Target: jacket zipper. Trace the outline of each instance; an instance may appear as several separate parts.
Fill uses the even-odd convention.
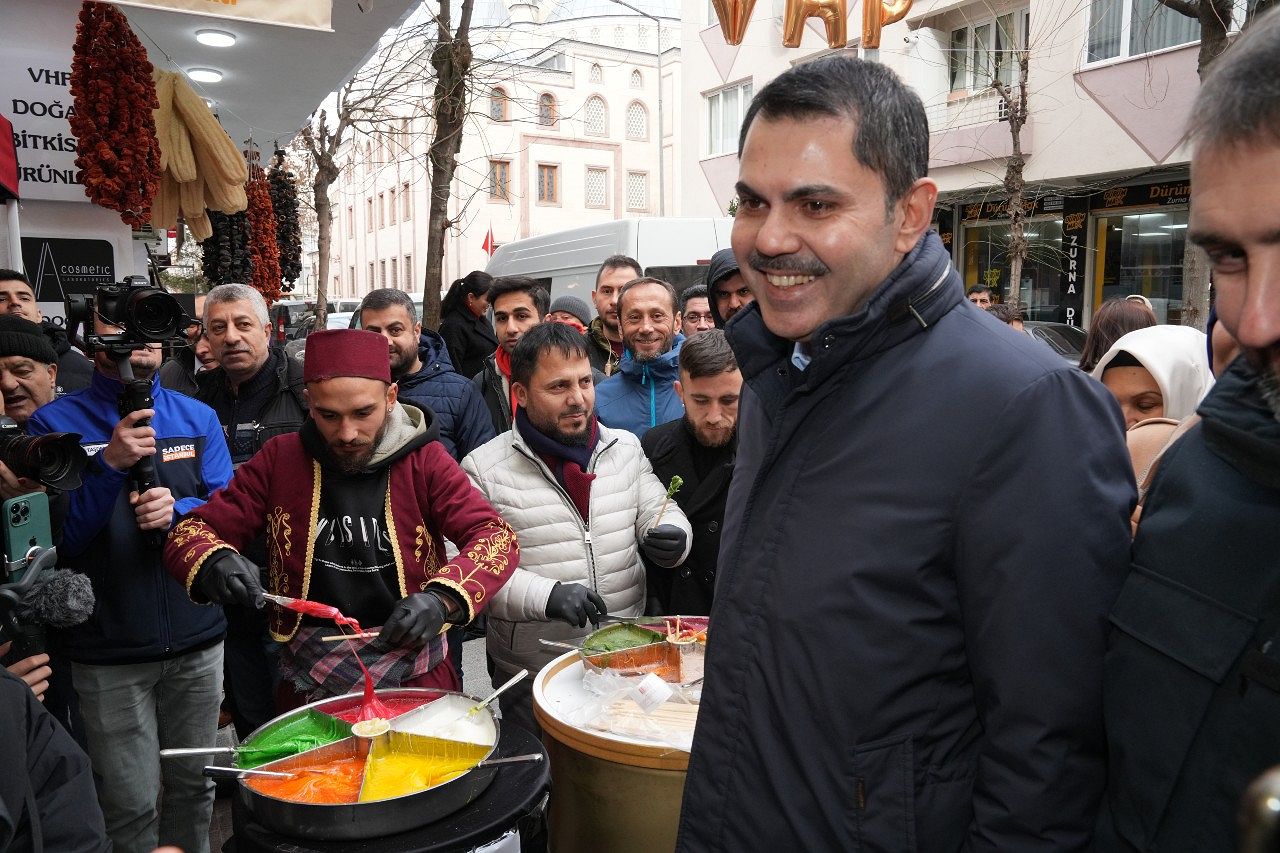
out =
[[[513,448],[534,463],[539,472],[561,495],[582,529],[583,541],[586,550],[589,582],[591,590],[599,593],[593,542],[591,537],[589,517],[595,507],[589,505],[588,520],[584,522],[578,514],[577,509],[567,491],[549,473],[545,465],[535,456],[531,456],[520,447],[513,444]],[[594,453],[589,465],[587,473],[594,473],[596,462],[602,454],[616,443],[616,439]]]

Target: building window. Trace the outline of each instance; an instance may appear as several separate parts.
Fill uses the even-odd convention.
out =
[[[379,262],[379,288],[387,288],[387,263],[384,259]]]
[[[649,51],[649,28],[642,26],[638,30],[637,47],[641,50]]]
[[[414,277],[412,263],[412,255],[404,255],[404,284],[403,288],[407,291],[413,291]]]
[[[607,208],[608,198],[607,190],[608,176],[608,169],[588,167],[586,172],[585,191],[585,203],[587,207],[600,208]]]
[[[367,267],[367,289],[370,290],[374,289],[374,262],[368,262]]]
[[[671,28],[669,27],[666,29],[661,30],[659,49],[664,52],[669,49],[671,43],[672,33]]]
[[[501,87],[495,87],[490,91],[489,110],[489,116],[494,121],[506,121],[508,117],[508,100],[507,95]]]
[[[396,224],[396,189],[393,187],[388,190],[388,202],[387,206],[388,224]]]
[[[591,64],[589,74],[589,82],[594,83],[602,83],[602,67],[598,64]],[[599,34],[598,30],[593,29],[591,41],[594,43],[598,43]]]
[[[1062,218],[1027,220],[1024,231],[1028,247],[1022,268],[1019,301],[1025,320],[1056,320],[1060,295]],[[1009,275],[1011,227],[1006,223],[964,225],[963,274],[966,288],[979,284],[991,287],[1001,302],[1008,302],[1010,297]]]
[[[348,269],[349,274],[348,277],[350,287],[352,293],[356,292],[357,286],[356,273],[356,269],[354,265],[350,265]]]
[[[627,175],[626,187],[627,207],[628,211],[647,211],[649,207],[649,199],[648,176],[646,172],[629,171]]]
[[[1016,51],[1026,49],[1029,26],[1029,11],[1021,10],[951,31],[950,40],[949,78],[952,91],[978,91],[991,87],[993,79],[998,79],[1006,86],[1014,86],[1016,71]]]
[[[543,204],[558,204],[560,199],[559,194],[558,166],[554,165],[541,164],[537,165],[537,202]]]
[[[1199,21],[1175,11],[1156,0],[1094,0],[1090,5],[1090,22],[1087,49],[1087,61],[1092,62],[1127,56],[1134,56],[1198,41],[1200,37]]]
[[[586,133],[599,136],[606,135],[607,127],[607,113],[605,101],[600,96],[593,96],[587,100],[584,111],[584,121]]]
[[[372,233],[374,220],[374,202],[372,197],[366,197],[366,229],[367,233]]]
[[[398,264],[398,259],[393,257],[390,260],[389,286],[393,287],[397,287],[399,283]]]
[[[1184,208],[1136,213],[1124,212],[1094,219],[1094,309],[1106,299],[1140,293],[1150,300],[1160,323],[1181,323],[1183,291],[1183,266],[1189,211]]]
[[[545,93],[539,96],[538,107],[538,121],[540,125],[550,127],[555,125],[557,117],[557,107],[555,97],[549,93]]]
[[[492,160],[489,163],[489,198],[493,200],[510,201],[510,161]]]
[[[626,128],[627,138],[633,140],[644,140],[648,137],[647,120],[647,112],[644,106],[638,101],[633,101],[628,107],[626,115]]]
[[[630,79],[630,87],[633,89],[641,89],[643,85],[643,79],[640,70],[635,69],[631,72]]]
[[[706,95],[707,119],[706,155],[713,156],[736,152],[739,133],[745,113],[750,103],[753,92],[752,82],[746,81]]]
[[[378,228],[380,229],[385,227],[385,200],[384,193],[379,193],[378,196],[377,212],[378,220]]]
[[[348,238],[354,238],[354,217],[353,206],[347,206],[346,211],[346,217],[347,221],[346,234]]]
[[[626,41],[625,30],[621,25],[614,28],[613,37],[615,47],[620,47],[624,46]]]
[[[412,197],[410,191],[409,182],[404,182],[401,188],[401,194],[403,210],[402,220],[407,222],[411,219],[412,213]]]

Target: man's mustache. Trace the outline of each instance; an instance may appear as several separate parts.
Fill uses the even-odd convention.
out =
[[[818,276],[825,275],[831,271],[826,265],[816,258],[791,254],[775,256],[767,256],[754,249],[749,252],[747,259],[747,265],[759,272],[763,272]]]

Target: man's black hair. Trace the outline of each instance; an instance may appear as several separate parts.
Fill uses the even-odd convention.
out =
[[[383,310],[398,306],[403,308],[407,311],[411,324],[418,323],[417,309],[411,297],[403,291],[392,288],[381,288],[369,292],[362,300],[356,313],[360,315],[367,310]]]
[[[977,284],[970,287],[966,292],[966,296],[969,295],[985,293],[991,294],[993,291],[991,287],[985,284]]]
[[[1259,144],[1280,145],[1280,12],[1270,10],[1259,14],[1223,55],[1214,61],[1197,95],[1190,124],[1190,133],[1197,150],[1221,146]]]
[[[987,312],[991,314],[1006,324],[1023,321],[1023,317],[1021,311],[1014,305],[1007,303],[999,303],[986,308]]]
[[[856,124],[851,148],[859,164],[879,175],[885,187],[887,215],[918,179],[927,176],[929,159],[929,127],[924,107],[918,95],[883,64],[836,56],[801,64],[777,76],[754,96],[743,122],[739,143],[740,157],[750,126],[759,113],[767,119],[805,119],[822,116],[851,119]]]
[[[643,277],[629,281],[619,290],[616,304],[620,320],[622,314],[624,297],[633,287],[648,285],[658,285],[666,290],[670,298],[673,315],[680,311],[680,300],[673,285],[661,279],[652,277]]]
[[[27,285],[34,292],[34,288],[27,276],[20,271],[9,269],[0,269],[0,281],[6,281],[13,280],[20,281]]]
[[[693,379],[716,375],[740,369],[723,329],[711,329],[696,335],[685,342],[681,349],[679,357],[679,370]]]
[[[696,298],[706,298],[710,300],[708,289],[705,285],[694,285],[684,289],[679,295],[679,311],[683,314],[689,301]]]
[[[546,322],[533,327],[521,337],[511,354],[511,382],[527,386],[536,370],[539,359],[547,352],[557,351],[566,358],[589,358],[585,335],[565,323]]]
[[[510,293],[521,292],[528,294],[533,302],[538,318],[544,317],[550,311],[550,297],[546,289],[535,279],[525,276],[506,276],[494,278],[487,292],[487,299],[491,309],[499,297]]]
[[[595,285],[598,286],[602,276],[607,272],[616,269],[631,269],[635,271],[637,278],[643,276],[643,269],[637,260],[626,255],[617,254],[608,257],[602,262],[595,279]]]

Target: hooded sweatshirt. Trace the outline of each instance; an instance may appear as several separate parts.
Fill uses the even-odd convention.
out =
[[[685,337],[677,332],[670,351],[650,361],[636,361],[629,349],[623,356],[617,373],[601,383],[596,390],[596,410],[599,421],[609,427],[627,430],[640,437],[651,428],[683,416],[684,407],[672,384],[679,376],[679,353]]]
[[[1115,342],[1090,373],[1100,381],[1108,365],[1122,352],[1132,355],[1152,376],[1160,387],[1164,405],[1164,417],[1180,421],[1195,412],[1197,406],[1214,384],[1206,353],[1206,337],[1204,333],[1187,326],[1157,325],[1128,333]]]
[[[40,325],[42,330],[52,345],[58,358],[57,392],[59,396],[85,389],[91,384],[94,371],[93,365],[87,357],[73,348],[65,329],[45,319]]]
[[[384,432],[364,470],[353,474],[340,469],[311,418],[306,421],[299,432],[306,451],[319,461],[323,471],[312,566],[310,599],[339,605],[345,614],[367,625],[383,625],[400,596],[397,571],[386,513],[387,481],[391,464],[438,437],[434,416],[414,406],[402,404],[393,406]],[[328,624],[306,618],[304,624]]]

